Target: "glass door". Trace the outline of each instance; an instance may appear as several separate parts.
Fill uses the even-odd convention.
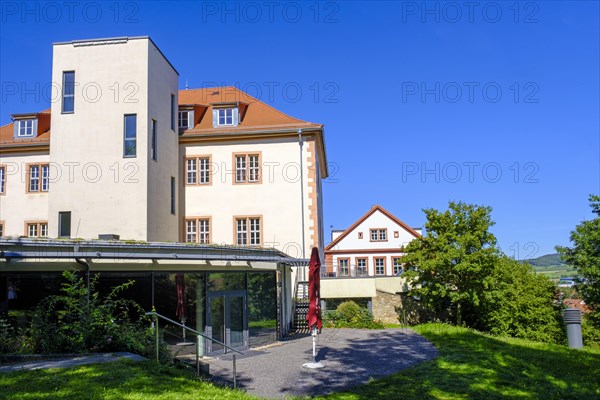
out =
[[[207,326],[206,331],[209,336],[233,348],[242,348],[248,346],[248,334],[246,304],[246,295],[245,291],[232,291],[228,292],[213,292],[208,295],[208,304]],[[226,348],[221,344],[207,340],[207,353],[222,352],[227,352]]]

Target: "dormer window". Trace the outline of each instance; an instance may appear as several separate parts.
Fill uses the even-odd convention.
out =
[[[33,138],[37,136],[38,130],[38,120],[35,114],[22,114],[20,115],[12,115],[14,123],[14,139]]]
[[[221,126],[226,125],[230,126],[233,125],[233,119],[234,109],[232,108],[226,108],[222,109],[218,109],[218,125]]]
[[[194,115],[194,111],[192,110],[180,110],[178,114],[178,126],[180,131],[189,129],[193,127]]]
[[[213,106],[213,128],[221,127],[225,127],[238,126],[240,119],[239,109],[237,105],[232,106],[224,105]]]
[[[17,131],[17,137],[33,137],[34,135],[34,124],[35,120],[33,119],[27,119],[25,120],[18,120],[17,122],[18,126]]]

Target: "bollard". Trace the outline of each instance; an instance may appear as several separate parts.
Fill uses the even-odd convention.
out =
[[[583,348],[582,336],[581,323],[581,314],[580,310],[571,308],[572,309],[565,309],[563,312],[563,316],[567,331],[568,347],[573,348],[579,349]]]

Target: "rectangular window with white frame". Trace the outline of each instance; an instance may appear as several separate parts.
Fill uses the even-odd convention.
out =
[[[349,276],[349,259],[347,258],[338,258],[338,268],[339,276]]]
[[[393,273],[393,275],[399,275],[401,274],[403,270],[402,259],[401,257],[392,257]]]
[[[356,261],[357,272],[357,276],[363,277],[368,275],[367,262],[367,258],[357,258]]]
[[[211,244],[210,225],[210,218],[206,217],[193,218],[187,217],[185,223],[186,230],[185,233],[185,241],[190,243]]]
[[[210,154],[205,156],[189,157],[185,159],[185,168],[186,176],[185,185],[209,185],[211,182],[212,167],[211,158]]]
[[[27,192],[30,193],[49,192],[49,164],[29,164],[27,168],[28,181],[27,188]]]
[[[74,113],[75,82],[75,71],[64,71],[63,74],[62,100],[62,113]]]
[[[379,228],[377,229],[370,229],[370,236],[371,242],[383,241],[387,241],[387,228]]]
[[[193,111],[189,110],[180,110],[178,113],[178,126],[180,131],[189,129],[193,127]]]
[[[217,110],[218,120],[218,125],[221,126],[233,126],[234,124],[234,120],[233,116],[234,112],[233,108],[222,108]]]
[[[262,217],[235,217],[234,221],[235,231],[235,240],[237,245],[242,246],[250,245],[251,246],[260,246],[262,242]]]
[[[234,154],[235,172],[235,183],[261,183],[261,153],[255,153],[253,154]]]
[[[35,125],[35,119],[24,119],[22,120],[18,120],[14,122],[17,124],[16,137],[19,138],[23,138],[34,137],[35,135],[34,129]]]
[[[383,257],[375,257],[374,259],[375,271],[375,275],[385,275],[385,258]]]
[[[47,222],[43,221],[45,222],[26,222],[26,231],[25,233],[27,237],[47,237],[48,235],[48,226]]]

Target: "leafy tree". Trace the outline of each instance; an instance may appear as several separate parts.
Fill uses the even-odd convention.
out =
[[[495,335],[510,336],[546,342],[557,343],[564,341],[564,335],[561,319],[561,308],[556,287],[546,276],[535,274],[532,268],[529,264],[519,262],[513,259],[504,256],[499,259],[493,272],[493,278],[494,284],[485,292],[481,316],[484,329]]]
[[[423,299],[429,307],[441,315],[447,310],[451,310],[449,317],[459,325],[465,323],[469,326],[479,328],[479,314],[484,294],[492,285],[495,265],[499,258],[499,252],[496,246],[496,237],[488,230],[494,224],[490,217],[491,208],[463,203],[449,202],[449,210],[442,212],[432,209],[424,210],[427,220],[425,227],[427,234],[410,242],[405,249],[407,255],[404,260],[407,268],[406,274],[411,287],[411,294]]]
[[[556,248],[565,263],[573,265],[582,279],[576,287],[581,294],[585,302],[593,312],[589,321],[600,328],[600,196],[594,195],[590,195],[589,199],[592,210],[596,216],[594,219],[581,222],[570,235],[570,240],[574,247],[569,247],[557,246]]]

